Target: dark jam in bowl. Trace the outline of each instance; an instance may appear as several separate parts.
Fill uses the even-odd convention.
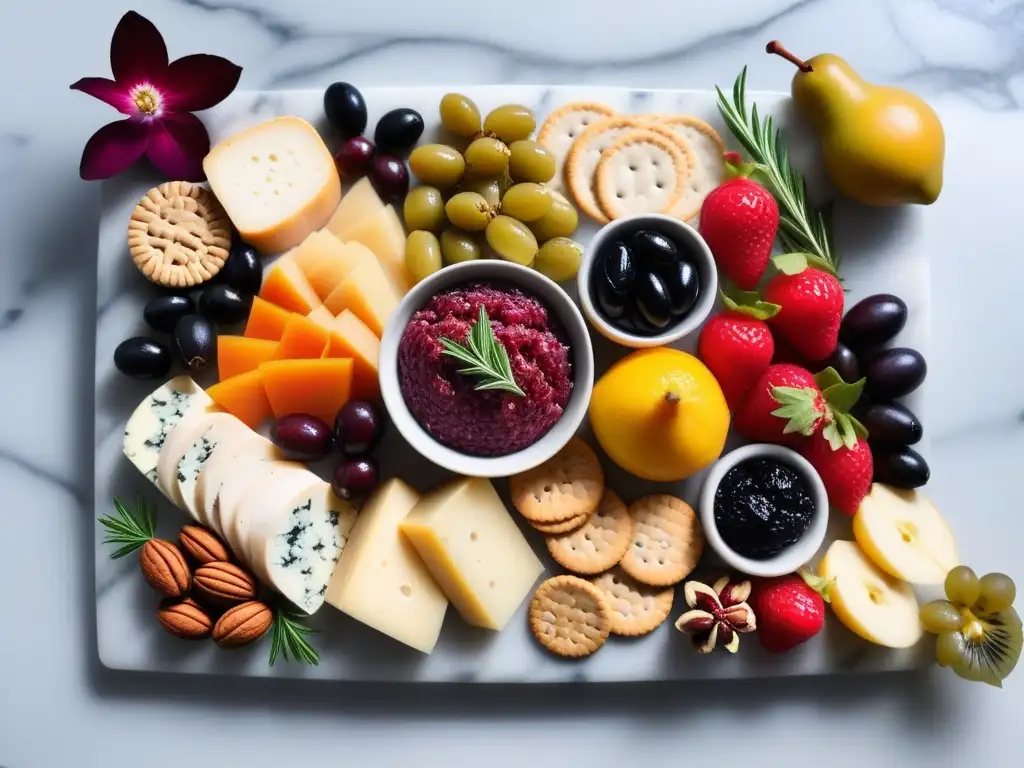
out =
[[[729,470],[722,479],[716,491],[714,503],[715,524],[725,544],[740,556],[756,560],[770,559],[798,541],[807,529],[814,510],[814,503],[807,483],[802,474],[787,464],[773,459],[749,459],[738,464]]]
[[[507,455],[523,449],[539,440],[561,417],[573,390],[571,354],[560,327],[541,301],[517,288],[493,283],[471,283],[437,294],[412,316],[404,331],[398,350],[398,368],[402,395],[413,416],[427,432],[444,445],[470,455],[490,457]],[[442,352],[442,336],[465,346],[469,331],[479,316],[481,305],[485,308],[494,333],[509,355],[513,377],[526,397],[495,390],[475,390],[478,379],[457,372],[464,364]]]

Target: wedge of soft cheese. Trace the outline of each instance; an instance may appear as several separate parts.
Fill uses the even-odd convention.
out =
[[[342,553],[326,593],[326,601],[350,616],[424,653],[430,653],[436,644],[449,602],[408,540],[399,531],[399,524],[419,501],[419,494],[401,480],[396,478],[383,484],[370,496],[361,509],[349,541]]]
[[[348,232],[362,221],[373,217],[386,207],[374,189],[368,176],[364,176],[352,186],[332,215],[325,228],[342,241],[349,241]]]
[[[472,625],[495,630],[502,630],[530,592],[544,568],[489,481],[481,478],[460,478],[447,483],[425,495],[400,525],[400,530],[412,543],[437,582],[465,620]]]
[[[244,240],[266,255],[282,252],[299,244],[310,232],[322,228],[330,219],[341,201],[341,182],[330,152],[313,126],[301,118],[288,116],[275,118],[242,131],[218,143],[204,159],[203,164],[210,186]]]
[[[326,229],[311,233],[292,253],[295,261],[320,299],[324,299],[361,263],[375,258],[374,254],[361,243],[343,243]]]
[[[375,261],[370,263],[364,263],[352,271],[323,302],[326,307],[333,315],[338,315],[347,309],[357,316],[379,338],[388,319],[400,301],[400,296],[395,290],[380,264]]]
[[[405,243],[406,235],[400,218],[393,206],[389,205],[371,217],[364,219],[347,230],[346,240],[363,244],[374,253],[399,295],[404,296],[415,283],[405,263]]]

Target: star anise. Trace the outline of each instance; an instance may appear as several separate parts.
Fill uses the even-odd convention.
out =
[[[696,581],[687,581],[684,586],[684,594],[687,604],[691,609],[679,617],[675,623],[676,629],[690,635],[695,649],[701,653],[710,653],[720,642],[730,653],[735,653],[739,646],[739,634],[753,632],[756,628],[756,619],[753,611],[746,601],[751,594],[751,583],[747,580],[733,582],[727,576],[721,578],[711,587]]]

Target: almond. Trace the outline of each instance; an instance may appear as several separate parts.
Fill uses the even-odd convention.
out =
[[[253,577],[236,565],[228,562],[212,562],[197,568],[194,578],[194,585],[201,595],[223,603],[239,603],[254,600],[257,592],[257,584]]]
[[[196,525],[186,525],[180,530],[179,541],[181,546],[190,557],[201,566],[213,562],[226,562],[231,560],[230,552],[217,536],[204,527]]]
[[[166,597],[174,598],[181,597],[188,592],[191,585],[191,573],[183,555],[174,543],[161,539],[149,539],[142,548],[140,554],[140,565],[144,578],[153,589]]]
[[[238,648],[258,640],[269,630],[273,622],[273,612],[270,607],[260,601],[249,601],[233,607],[224,613],[213,628],[213,640],[220,647],[229,649]]]
[[[178,602],[169,601],[162,604],[158,611],[158,619],[166,631],[178,638],[196,640],[205,638],[210,635],[213,624],[211,617],[191,598]]]

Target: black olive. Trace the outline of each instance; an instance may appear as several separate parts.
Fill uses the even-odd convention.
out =
[[[643,271],[638,275],[634,292],[636,303],[641,315],[653,326],[660,330],[668,326],[672,318],[670,297],[664,282],[655,272]]]
[[[632,290],[636,275],[635,261],[629,248],[621,242],[615,242],[604,250],[599,258],[610,289],[621,296],[629,294]]]
[[[143,310],[143,317],[146,323],[155,330],[164,333],[172,333],[178,321],[184,316],[195,312],[195,304],[189,296],[168,294],[155,297],[146,304]]]
[[[695,265],[686,259],[677,262],[658,271],[667,290],[671,301],[671,313],[674,318],[683,318],[690,313],[698,300],[700,284],[698,271]]]
[[[411,108],[399,108],[390,111],[380,118],[375,128],[374,141],[378,151],[390,154],[404,154],[418,141],[424,130],[424,121],[420,114]]]
[[[623,317],[616,324],[622,329],[634,334],[642,336],[650,336],[658,334],[662,330],[651,323],[642,312],[635,297],[629,297],[627,301]]]
[[[165,377],[170,369],[172,360],[168,346],[147,337],[132,337],[122,342],[114,351],[114,364],[118,371],[125,375],[140,379],[153,379]]]
[[[232,248],[228,259],[218,275],[219,279],[236,290],[243,294],[255,295],[259,292],[262,282],[263,266],[262,261],[258,253],[251,245],[238,241]]]
[[[829,367],[833,367],[843,380],[847,383],[853,383],[860,379],[860,373],[858,361],[856,356],[851,349],[841,343],[839,343],[832,355],[823,362],[820,367],[823,369]],[[816,366],[813,370],[817,370]]]
[[[252,297],[243,295],[228,285],[216,284],[205,289],[199,298],[199,312],[205,317],[218,325],[229,325],[242,322],[247,318],[252,301]]]
[[[675,243],[669,238],[661,233],[653,230],[639,230],[630,237],[630,246],[643,266],[650,269],[658,269],[670,267],[680,258],[679,253]]]
[[[217,344],[215,328],[208,319],[200,315],[188,315],[180,319],[174,331],[174,339],[175,347],[181,360],[191,369],[196,370],[204,368],[215,361]]]
[[[926,361],[920,353],[915,350],[906,348],[894,348],[877,352],[862,361],[862,374],[866,377],[865,392],[875,401],[887,401],[902,397],[913,391],[924,381],[927,371]]]
[[[905,326],[907,319],[907,306],[903,300],[891,294],[880,294],[866,297],[849,310],[841,322],[839,340],[856,352],[862,352],[885,343],[896,336]]]
[[[367,123],[367,109],[363,96],[355,86],[345,82],[337,82],[330,85],[326,90],[324,96],[324,109],[329,122],[336,131],[346,140],[363,133]]]
[[[872,445],[873,463],[873,481],[899,488],[911,489],[926,485],[930,477],[930,470],[924,458],[917,452],[909,447],[893,448]]]
[[[923,434],[922,424],[913,412],[901,404],[874,403],[856,411],[856,416],[867,429],[871,444],[910,445],[919,442]]]

